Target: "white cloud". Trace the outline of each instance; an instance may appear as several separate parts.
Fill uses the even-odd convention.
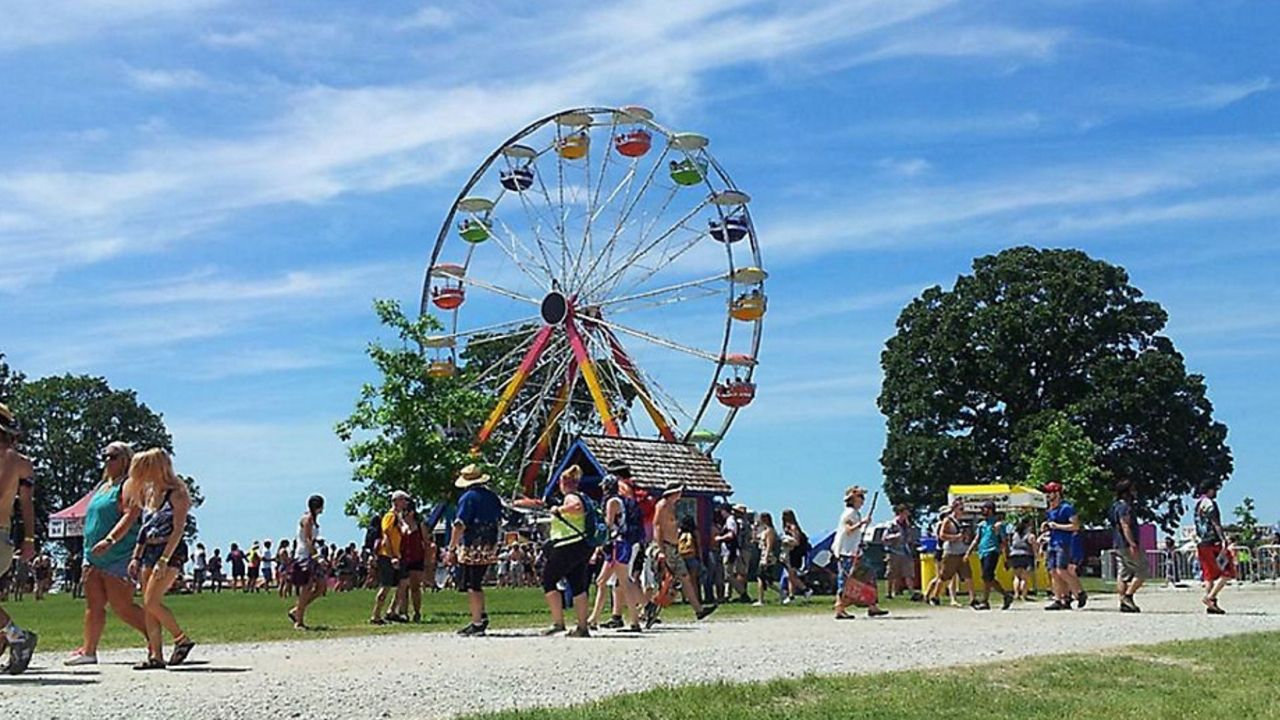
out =
[[[170,22],[200,13],[222,3],[224,0],[183,0],[179,3],[168,0],[6,0],[3,10],[3,20],[0,24],[0,52],[69,41],[108,31],[136,26],[143,23]]]
[[[1005,26],[939,25],[925,29],[912,28],[890,39],[874,49],[856,56],[851,62],[857,64],[909,57],[949,57],[953,58],[976,57],[1008,57],[1038,59],[1048,59],[1070,36],[1064,30],[1028,30]]]
[[[929,172],[933,166],[929,161],[923,158],[900,158],[885,157],[876,162],[877,167],[891,174],[905,178],[913,178]]]
[[[188,303],[233,303],[269,300],[302,299],[315,299],[340,295],[373,287],[377,279],[394,270],[394,266],[386,264],[374,264],[363,266],[291,271],[275,277],[255,279],[230,279],[219,277],[214,271],[204,270],[182,277],[149,284],[135,285],[113,294],[111,299],[122,304],[146,306]]]
[[[947,4],[942,0],[878,1],[855,4],[838,3],[799,10],[788,4],[727,2],[671,5],[654,2],[617,4],[572,16],[550,33],[518,33],[519,20],[498,19],[513,27],[485,27],[485,36],[514,38],[481,55],[474,35],[450,38],[452,53],[468,56],[468,69],[478,80],[461,83],[445,78],[404,85],[339,87],[320,85],[287,90],[276,118],[222,137],[177,137],[170,133],[148,139],[114,172],[30,168],[0,170],[0,203],[35,229],[21,236],[0,232],[0,252],[39,239],[46,249],[36,266],[11,266],[0,280],[0,289],[14,289],[96,256],[86,250],[84,238],[124,238],[112,255],[155,249],[163,228],[188,228],[215,223],[234,212],[267,204],[323,201],[348,192],[374,192],[403,185],[432,182],[470,163],[504,132],[527,121],[532,108],[564,107],[586,97],[610,96],[627,86],[629,96],[679,97],[705,73],[732,66],[796,57],[828,48],[837,41],[854,41],[930,13]],[[141,71],[134,80],[154,88],[175,87],[198,81],[180,71]],[[250,38],[232,35],[204,38],[223,45],[246,43]],[[503,82],[493,82],[487,69],[502,70]],[[511,57],[529,58],[513,67]]]
[[[1168,94],[1164,101],[1168,107],[1178,108],[1217,110],[1239,102],[1257,94],[1273,90],[1275,86],[1271,78],[1264,76],[1238,82],[1200,85],[1174,91]]]
[[[209,78],[202,73],[192,69],[182,69],[168,70],[160,69],[128,68],[127,75],[132,84],[140,89],[150,91],[165,91],[201,88],[209,85]]]
[[[438,29],[446,28],[452,25],[454,21],[454,16],[443,8],[436,6],[424,6],[409,16],[399,21],[396,25],[398,29],[407,30]]]
[[[1138,148],[1091,162],[1074,162],[959,183],[866,189],[854,196],[829,198],[827,215],[807,210],[802,219],[775,218],[770,236],[770,262],[801,259],[825,252],[954,241],[959,230],[999,228],[1015,236],[1063,235],[1112,227],[1179,220],[1233,217],[1244,211],[1253,216],[1280,215],[1280,206],[1271,201],[1280,178],[1280,142],[1227,138],[1210,138],[1191,143],[1181,142]],[[1247,181],[1264,183],[1268,188],[1243,193],[1233,187]],[[1219,187],[1214,198],[1202,198]]]

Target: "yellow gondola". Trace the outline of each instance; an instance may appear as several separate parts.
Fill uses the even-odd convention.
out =
[[[765,315],[767,308],[767,298],[757,290],[740,296],[731,303],[730,314],[735,320],[747,322],[757,321]]]

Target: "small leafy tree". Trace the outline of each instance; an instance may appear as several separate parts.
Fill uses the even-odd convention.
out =
[[[1082,430],[1068,419],[1060,416],[1051,421],[1038,435],[1036,447],[1029,460],[1028,483],[1038,488],[1051,481],[1061,483],[1065,496],[1073,504],[1084,523],[1097,523],[1105,518],[1110,496],[1105,486],[1103,473],[1096,463],[1097,446],[1085,436]]]
[[[1256,514],[1256,508],[1254,499],[1247,496],[1242,499],[1241,504],[1235,507],[1233,511],[1240,540],[1246,545],[1252,546],[1258,542],[1261,536],[1261,529]]]
[[[429,336],[442,330],[440,322],[427,314],[411,321],[395,301],[377,300],[373,307],[383,326],[395,332],[397,344],[371,343],[366,351],[381,376],[376,384],[364,384],[352,415],[337,424],[336,433],[346,445],[353,467],[353,480],[362,486],[346,503],[347,515],[368,517],[386,511],[392,491],[401,490],[426,501],[442,501],[452,495],[453,482],[460,468],[473,461],[470,444],[474,429],[486,418],[490,404],[482,393],[469,389],[461,378],[433,378],[427,373],[431,361],[424,349]]]

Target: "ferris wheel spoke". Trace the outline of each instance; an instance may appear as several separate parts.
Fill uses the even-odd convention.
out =
[[[517,327],[539,323],[542,318],[538,315],[517,319],[460,331],[454,329],[449,334],[436,337],[451,339],[460,339],[497,331],[512,327]],[[473,341],[472,343],[490,342],[496,339],[504,338],[526,334],[532,334],[537,328],[522,328],[512,333]]]
[[[699,292],[683,292],[678,295],[649,301],[623,305],[612,308],[610,312],[610,317],[625,313],[633,313],[644,310],[649,310],[689,302],[694,302],[710,298],[721,299],[724,295],[723,291],[714,289],[704,289]]]
[[[681,246],[673,253],[664,257],[650,269],[637,279],[629,283],[626,292],[632,292],[638,288],[655,275],[671,265],[682,256],[694,248],[705,238],[709,236],[709,231],[705,230],[696,235]],[[625,276],[619,278],[610,289],[611,293],[626,280]],[[727,274],[721,277],[728,278]]]
[[[494,294],[506,297],[510,299],[537,306],[540,306],[541,301],[526,296],[506,288],[483,281],[477,280],[471,277],[462,277],[459,282],[482,289]]]
[[[504,245],[498,234],[493,234],[490,239],[502,250],[537,287],[546,290],[550,289],[555,274],[548,266],[539,263],[539,259],[521,243],[518,236],[501,217],[491,216],[497,221],[510,241],[510,245]],[[528,260],[532,260],[544,274],[543,278],[537,277],[521,260],[517,253],[517,249],[521,250]]]
[[[719,274],[707,277],[679,283],[626,296],[612,298],[595,303],[594,307],[606,307],[659,296],[691,288],[704,287],[710,283],[721,282],[729,279],[729,274]]]
[[[722,359],[718,355],[670,340],[657,335],[622,325],[615,322],[597,319],[591,321],[608,328],[646,341],[659,346],[674,350],[715,363],[720,363]]]
[[[669,441],[675,441],[671,420],[672,414],[653,398],[644,379],[641,375],[638,367],[630,357],[621,343],[611,331],[597,326],[598,340],[604,347],[604,353],[616,373],[621,373],[629,382],[660,436]]]
[[[479,389],[487,382],[501,373],[510,370],[509,363],[516,357],[526,352],[532,344],[537,336],[537,330],[530,330],[526,338],[497,360],[481,370],[480,374],[474,378],[468,380],[468,386],[472,389]],[[469,345],[482,344],[479,342],[473,342]]]
[[[637,245],[637,250],[629,255],[616,270],[611,271],[598,283],[588,291],[588,295],[599,292],[624,275],[627,269],[638,262],[666,239],[677,231],[687,222],[704,209],[709,203],[709,199],[705,199],[684,215],[676,222],[647,244],[644,244],[643,236]]]
[[[622,208],[603,250],[597,254],[595,260],[583,279],[584,284],[589,282],[601,259],[606,259],[606,273],[609,272],[616,246],[631,215],[653,183],[657,172],[670,151],[669,144],[659,155],[651,167],[634,198],[631,194],[635,175],[631,172],[626,179],[627,189]],[[670,203],[670,196],[666,202]]]
[[[548,240],[544,238],[541,228],[546,224],[546,219],[533,202],[530,201],[524,192],[517,193],[520,199],[521,206],[528,220],[534,236],[534,243],[537,247],[542,260],[542,267],[546,272],[549,280],[553,280],[556,276],[552,268],[554,263],[548,254]],[[550,226],[554,228],[553,222]],[[507,232],[511,232],[509,227]]]

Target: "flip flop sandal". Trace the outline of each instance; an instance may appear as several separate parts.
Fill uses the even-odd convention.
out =
[[[148,658],[148,659],[133,666],[133,669],[140,671],[162,669],[166,669],[166,664],[162,659],[156,658]]]
[[[183,642],[175,644],[174,648],[169,661],[170,666],[180,665],[185,661],[189,654],[196,644],[189,639],[184,638]]]

